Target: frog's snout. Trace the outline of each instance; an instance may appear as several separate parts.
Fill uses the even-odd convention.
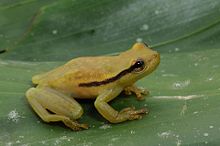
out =
[[[154,59],[160,59],[160,54],[156,52],[152,55],[153,60]]]
[[[156,59],[160,62],[160,55],[157,51],[155,55],[154,55]]]
[[[147,61],[149,62],[151,67],[154,68],[155,68],[159,65],[160,61],[160,54],[158,52],[154,52],[151,56],[149,60]]]

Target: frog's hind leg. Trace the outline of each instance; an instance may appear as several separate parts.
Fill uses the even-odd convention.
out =
[[[62,121],[65,125],[74,130],[88,129],[88,126],[85,124],[80,124],[75,120],[81,117],[83,113],[83,110],[79,103],[72,98],[57,91],[47,87],[41,87],[39,88],[32,88],[27,91],[26,94],[28,101],[36,113],[40,116],[43,121],[48,122],[53,122]]]

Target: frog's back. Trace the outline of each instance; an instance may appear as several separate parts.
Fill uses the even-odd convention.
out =
[[[46,73],[37,75],[32,78],[33,83],[36,84],[49,84],[47,83],[54,84],[60,84],[60,82],[63,82],[63,84],[67,84],[71,82],[71,84],[76,84],[93,81],[95,80],[100,81],[108,77],[109,76],[114,76],[118,71],[117,66],[112,66],[117,59],[117,57],[109,57],[103,56],[105,57],[82,57],[74,59],[61,66],[50,71]]]
[[[65,70],[65,65],[64,65],[62,66],[61,66],[45,73],[39,74],[32,77],[32,82],[35,84],[46,84],[51,81],[54,80],[56,80],[63,77],[61,76],[64,76],[65,72],[66,68]]]

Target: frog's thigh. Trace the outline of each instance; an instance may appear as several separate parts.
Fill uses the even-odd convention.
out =
[[[53,89],[45,87],[40,87],[42,88],[33,88],[26,94],[29,94],[28,98],[30,99],[34,99],[33,98],[40,103],[43,108],[47,109],[52,112],[57,114],[58,115],[62,115],[68,117],[72,119],[77,119],[81,117],[83,113],[83,110],[79,103],[77,103],[74,99],[63,94]]]
[[[64,122],[65,125],[75,130],[78,130],[82,128],[86,128],[87,127],[83,124],[77,124],[79,123],[72,121],[79,118],[83,113],[83,111],[80,105],[73,99],[67,96],[52,89],[48,88],[32,88],[27,91],[26,96],[29,102],[36,113],[46,122],[51,122],[60,121]],[[55,114],[53,114],[49,113],[46,109],[47,109]]]

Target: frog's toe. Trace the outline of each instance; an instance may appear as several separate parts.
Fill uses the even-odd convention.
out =
[[[138,88],[135,93],[136,95],[137,100],[144,100],[144,96],[142,95],[149,95],[149,91],[147,89],[143,88]]]
[[[87,129],[89,128],[88,124],[82,124],[76,123],[78,124],[73,126],[75,127],[71,128],[72,129],[77,131]]]
[[[127,95],[131,95],[133,93],[129,90],[124,90],[124,94]]]
[[[136,96],[137,100],[144,100],[144,96],[142,95],[148,95],[149,93],[150,92],[146,89],[141,87],[131,86],[132,87],[128,87],[124,89],[124,93],[127,95],[131,95],[133,92]]]
[[[135,116],[134,117],[134,119],[141,119],[143,115],[148,114],[149,113],[148,109],[144,108],[141,109],[132,111],[130,114],[131,117]]]
[[[139,89],[141,94],[146,95],[150,94],[148,93],[150,92],[146,89],[141,87]]]
[[[88,129],[89,127],[89,125],[87,124],[79,124],[80,128],[83,129]]]
[[[86,124],[81,124],[76,121],[69,120],[65,120],[63,121],[65,125],[75,131],[84,130],[82,129],[87,129],[90,127]]]
[[[144,115],[149,113],[148,109],[144,108],[137,110],[136,111],[134,107],[128,107],[130,108],[126,108],[122,110],[121,110],[120,114],[122,114],[126,115],[128,120],[132,120],[141,119],[143,116]]]
[[[139,100],[144,100],[145,99],[143,95],[138,93],[136,93],[136,99]]]

